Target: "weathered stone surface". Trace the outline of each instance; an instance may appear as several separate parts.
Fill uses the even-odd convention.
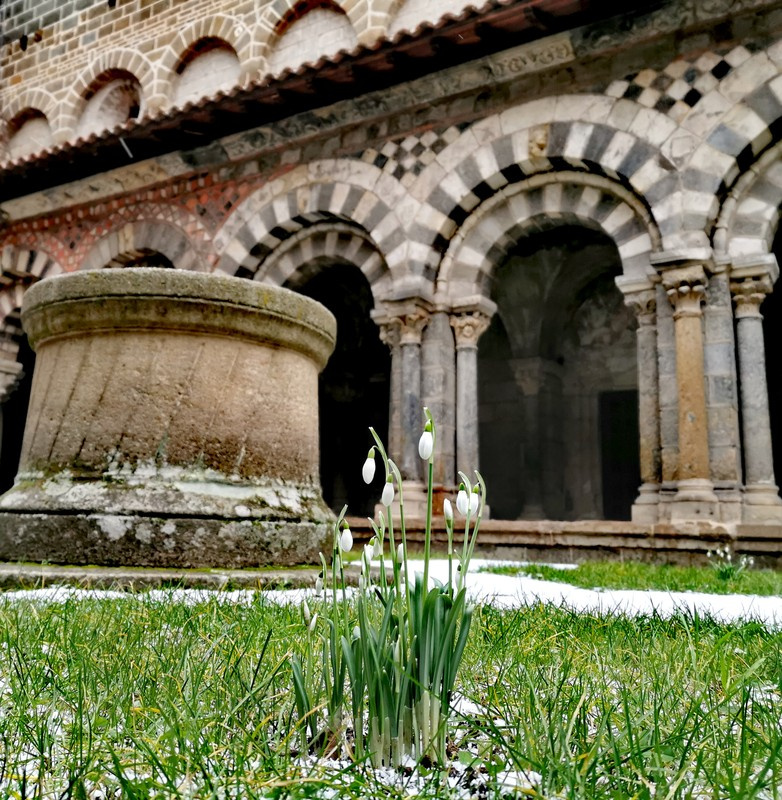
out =
[[[26,295],[22,318],[38,356],[21,462],[15,485],[0,501],[0,557],[106,563],[143,563],[149,565],[242,565],[309,560],[316,555],[330,517],[319,489],[317,376],[334,344],[335,320],[320,304],[289,291],[232,278],[152,269],[69,274],[37,285]]]

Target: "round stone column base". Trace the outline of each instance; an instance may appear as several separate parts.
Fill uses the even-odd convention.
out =
[[[0,560],[80,565],[97,565],[114,566],[131,564],[142,567],[206,568],[210,567],[241,568],[275,565],[317,564],[320,551],[327,551],[332,533],[329,523],[310,521],[172,516],[94,514],[80,513],[67,515],[40,513],[0,512]]]

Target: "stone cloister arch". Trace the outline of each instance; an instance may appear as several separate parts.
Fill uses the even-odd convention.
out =
[[[537,431],[552,430],[553,420],[540,416],[562,402],[563,393],[578,393],[585,431],[579,431],[578,420],[570,420],[567,435],[592,457],[567,467],[570,484],[583,484],[599,475],[607,446],[595,437],[600,402],[616,402],[621,391],[625,417],[634,429],[632,437],[637,444],[636,380],[643,382],[641,417],[645,421],[644,482],[655,496],[660,485],[657,373],[634,375],[637,352],[641,345],[655,357],[655,317],[645,306],[644,335],[634,342],[632,311],[626,307],[617,285],[641,286],[652,296],[654,276],[649,255],[660,246],[660,234],[646,206],[622,185],[605,177],[571,170],[538,174],[501,189],[478,207],[457,231],[443,259],[436,280],[436,301],[458,312],[482,315],[481,303],[488,312],[483,323],[488,330],[480,342],[460,340],[457,326],[457,466],[478,461],[479,431],[482,468],[489,471],[509,453],[509,441],[515,438],[526,459],[527,508],[513,508],[512,496],[521,498],[518,463],[491,476],[507,495],[495,504],[499,516],[566,517],[601,516],[603,498],[599,480],[593,481],[591,506],[577,497],[569,505],[561,500],[544,502],[544,487],[538,478],[545,471],[544,452],[556,453],[561,474],[545,478],[549,487],[566,479],[561,467],[567,442],[538,442]],[[578,364],[587,362],[586,355],[573,359],[575,342],[569,342],[568,360],[577,366],[569,372],[561,349],[566,343],[544,343],[542,327],[561,333],[589,319],[589,313],[614,326],[611,335],[623,339],[619,352],[614,345],[614,360],[624,360],[622,375],[578,373]],[[560,246],[563,234],[597,262],[566,268],[573,255]],[[554,282],[550,279],[560,267],[542,252],[556,250],[563,270]],[[598,336],[593,318],[591,330],[582,331],[593,350]],[[622,516],[627,516],[639,484],[628,488],[632,495]],[[592,371],[600,371],[601,357],[592,360]],[[597,298],[592,308],[584,304],[586,297]],[[639,454],[630,455],[638,472]],[[610,338],[601,345],[611,350]]]
[[[178,269],[198,271],[207,271],[208,267],[201,250],[191,238],[177,226],[154,219],[139,219],[124,224],[107,233],[96,242],[84,258],[80,268],[86,270],[133,265],[172,266]]]
[[[338,512],[347,503],[351,514],[372,515],[379,496],[377,486],[368,487],[363,483],[356,465],[361,463],[371,445],[368,429],[371,424],[385,440],[388,429],[390,376],[390,354],[371,315],[379,299],[385,297],[390,283],[390,274],[384,259],[365,232],[353,225],[337,221],[318,221],[299,230],[272,250],[259,265],[253,279],[289,288],[318,300],[334,314],[337,320],[337,340],[335,350],[319,378],[319,390],[321,482],[326,502]]]
[[[20,312],[25,289],[42,278],[60,274],[63,269],[46,252],[21,247],[5,246],[0,253],[0,492],[10,488],[16,475],[30,396],[35,358],[22,330]]]
[[[737,166],[760,143],[770,143],[754,161],[743,168],[726,191],[711,232],[716,263],[729,271],[731,293],[734,309],[740,408],[743,480],[743,518],[747,521],[782,521],[782,507],[776,477],[782,469],[782,364],[779,345],[782,335],[782,298],[778,289],[779,259],[782,255],[782,231],[779,226],[782,197],[782,141],[778,141],[779,125],[774,123],[766,133],[758,131],[753,143],[746,144],[736,162]],[[782,91],[782,79],[771,82]]]

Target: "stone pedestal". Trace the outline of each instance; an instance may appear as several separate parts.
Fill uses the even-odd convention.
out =
[[[40,282],[26,293],[21,319],[37,357],[20,467],[14,487],[0,499],[0,558],[11,560],[192,567],[314,562],[327,534],[331,516],[322,499],[319,484],[317,380],[335,342],[335,320],[323,306],[290,291],[231,278],[161,269],[127,269],[71,274]]]

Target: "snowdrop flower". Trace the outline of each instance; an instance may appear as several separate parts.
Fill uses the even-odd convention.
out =
[[[429,460],[432,456],[434,441],[431,426],[431,422],[427,422],[424,430],[419,440],[419,444],[418,448],[420,457],[424,460]]]
[[[466,516],[470,506],[470,501],[467,492],[463,483],[460,483],[459,489],[456,500],[456,505],[457,509],[462,516]]]
[[[371,542],[373,549],[373,557],[376,558],[381,556],[383,551],[381,542],[379,537],[373,537]]]
[[[314,633],[317,621],[318,616],[317,612],[312,618],[312,619],[309,625],[309,631],[310,633]]]
[[[403,561],[404,556],[404,552],[403,543],[400,542],[397,548],[397,562],[401,564]]]
[[[363,550],[364,555],[364,559],[368,562],[372,560],[374,556],[374,546],[372,542],[364,545]]]
[[[312,617],[310,609],[306,599],[304,599],[302,607],[302,611],[303,617],[305,624],[310,625]]]
[[[315,596],[320,597],[323,591],[324,582],[322,576],[319,575],[315,582]]]
[[[354,639],[359,639],[360,637],[360,629],[358,625],[356,625],[353,630],[352,634]]]
[[[473,490],[469,497],[470,512],[472,515],[476,514],[478,510],[480,502],[479,493],[478,495],[479,489],[477,485],[473,488]]]
[[[344,552],[348,552],[352,549],[353,543],[353,537],[351,532],[346,522],[340,537],[340,549]]]
[[[453,511],[452,506],[450,500],[446,498],[443,503],[443,511],[444,517],[447,523],[453,523]]]
[[[393,478],[389,475],[383,489],[381,497],[381,502],[384,506],[388,507],[392,504],[394,497]]]
[[[375,472],[375,449],[373,446],[369,451],[369,452],[362,469],[362,476],[365,483],[370,484],[374,478]]]

